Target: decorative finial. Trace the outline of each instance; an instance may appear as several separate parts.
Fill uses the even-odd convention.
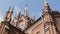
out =
[[[23,10],[21,14],[24,15],[24,11]]]
[[[18,15],[20,18],[20,11]]]
[[[14,7],[13,5],[12,12],[13,14]]]
[[[25,10],[28,10],[28,5],[26,4]]]
[[[44,1],[44,6],[48,6],[48,2],[45,0]]]
[[[18,21],[20,17],[20,11],[18,15]]]
[[[14,10],[14,6],[13,5],[12,12]]]
[[[11,8],[11,6],[10,6],[8,10],[12,9]]]
[[[46,2],[48,1],[44,0],[44,3],[48,3]]]
[[[28,13],[28,6],[27,3],[24,11],[24,15],[26,16],[30,15]]]
[[[35,17],[34,14],[33,12],[32,18],[34,21]]]

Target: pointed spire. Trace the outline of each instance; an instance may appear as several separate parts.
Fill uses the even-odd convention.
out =
[[[51,10],[49,5],[46,0],[44,0],[43,8],[43,12],[41,13],[46,14],[46,12],[50,12]]]
[[[50,7],[46,0],[44,1],[44,5],[43,9],[46,10],[50,10]]]
[[[10,12],[11,8],[11,6],[10,6],[7,12],[8,14]]]
[[[12,6],[10,6],[7,12],[5,17],[8,17],[6,16],[10,13],[11,7]]]
[[[9,12],[11,8],[11,5],[8,10]]]
[[[25,16],[26,16],[30,15],[28,13],[28,5],[26,3],[25,11],[24,12]]]
[[[14,5],[11,12],[13,13],[14,7]]]
[[[28,10],[28,5],[26,3],[25,10]]]
[[[19,11],[18,18],[19,20],[20,17],[20,13]]]
[[[44,1],[44,6],[48,6],[48,2],[45,0]]]
[[[48,1],[44,0],[44,3],[48,3],[46,2]]]
[[[24,15],[24,11],[22,11],[21,15],[22,13],[22,17]]]
[[[33,12],[32,19],[33,20],[35,20],[35,17]]]
[[[28,11],[26,11],[26,16],[28,16]]]
[[[12,12],[14,10],[14,6],[13,5]]]
[[[13,11],[10,11],[11,7],[9,7],[9,10],[7,12],[4,20],[7,22],[10,22],[12,17]]]
[[[18,15],[20,16],[20,11]]]

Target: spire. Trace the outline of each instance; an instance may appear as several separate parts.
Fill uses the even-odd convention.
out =
[[[13,6],[11,13],[13,13],[14,8]]]
[[[46,0],[44,0],[43,8],[43,12],[41,13],[45,14],[46,12],[50,12],[50,10],[51,10],[49,5]]]
[[[20,15],[20,11],[18,15],[19,17]]]
[[[28,10],[28,5],[26,3],[25,10]]]
[[[8,10],[9,12],[11,8],[11,5]]]
[[[50,9],[50,7],[46,0],[44,1],[44,5],[43,9],[48,10],[46,9]]]
[[[24,10],[25,16],[28,16],[28,5],[26,3],[25,12]]]
[[[21,12],[22,16],[24,15],[24,11]]]
[[[44,0],[44,3],[48,3],[46,2],[48,1]]]
[[[11,9],[11,6],[10,6],[6,14],[6,18],[9,13]]]
[[[20,17],[20,13],[19,11],[18,18],[19,20]]]
[[[33,20],[35,20],[35,17],[33,12],[32,19]]]
[[[10,22],[12,17],[13,11],[14,10],[10,11],[11,7],[9,7],[9,9],[6,14],[4,21],[9,22]]]
[[[44,2],[44,6],[49,6],[46,0]]]

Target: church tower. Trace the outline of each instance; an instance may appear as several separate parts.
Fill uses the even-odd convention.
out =
[[[45,22],[46,21],[48,20],[48,22],[53,21],[51,15],[52,10],[51,9],[49,5],[46,1],[44,1],[42,13],[44,18],[45,16],[46,18]]]
[[[43,13],[42,17],[43,16],[42,18],[44,19],[42,19],[44,24],[44,33],[47,34],[56,34],[56,31],[53,19],[52,18],[52,14],[51,13],[52,11],[49,5],[45,0],[43,6],[44,6],[43,9],[42,15]]]
[[[1,29],[0,34],[5,34],[6,33],[7,34],[6,29],[6,28],[9,29],[9,26],[12,18],[13,10],[14,9],[13,7],[11,11],[10,12],[11,7],[10,7],[6,14],[5,18],[4,19],[1,23]]]

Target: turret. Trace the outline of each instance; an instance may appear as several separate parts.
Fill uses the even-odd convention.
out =
[[[48,3],[45,1],[44,0],[43,9],[42,13],[43,15],[41,16],[45,17],[45,19],[44,17],[45,21],[49,22],[53,21],[52,18],[51,12],[52,12],[50,7]]]
[[[49,5],[45,0],[43,6],[44,6],[43,9],[43,13],[42,11],[43,15],[47,13],[47,12],[51,12],[51,10]]]
[[[18,14],[18,21],[21,15],[20,11]]]
[[[12,15],[13,13],[13,9],[15,8],[12,8],[12,11],[10,11],[11,7],[10,7],[6,14],[4,21],[6,22],[10,22],[11,20]]]
[[[24,15],[27,16],[29,15],[28,10],[28,6],[27,4],[24,11]]]
[[[31,18],[32,20],[36,20],[35,19],[34,13]]]

